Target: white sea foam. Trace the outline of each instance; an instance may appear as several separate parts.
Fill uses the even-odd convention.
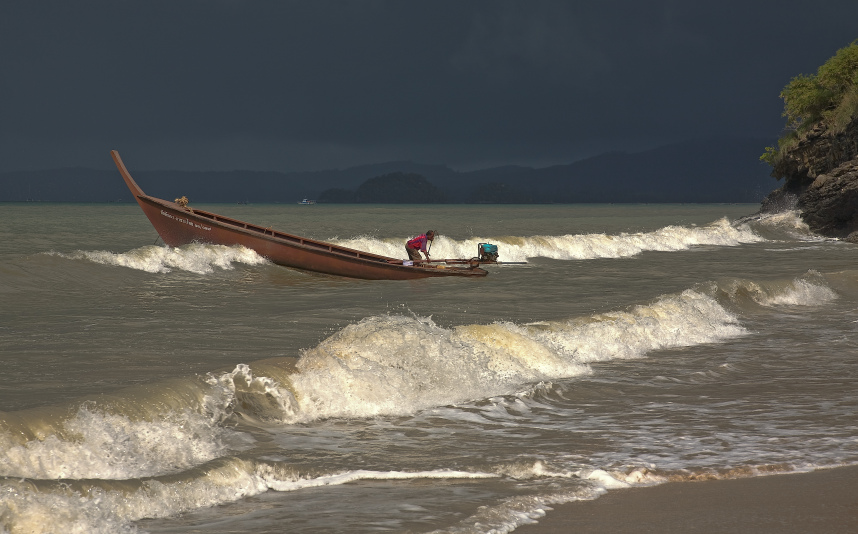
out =
[[[632,469],[630,472],[598,469],[584,469],[573,472],[549,473],[538,461],[533,469],[536,473],[554,477],[579,479],[585,483],[571,490],[528,496],[511,497],[493,505],[480,507],[475,514],[462,520],[457,524],[447,528],[435,530],[431,534],[467,534],[478,533],[495,534],[512,532],[521,526],[535,523],[555,506],[576,501],[593,500],[612,490],[659,485],[672,479],[679,480],[696,480],[705,476],[697,478],[691,473],[684,472],[674,477],[655,473],[644,467]],[[737,470],[733,475],[728,474],[722,477],[715,476],[711,478],[730,478],[756,476],[795,471],[786,471],[750,468]],[[809,466],[801,471],[812,471],[815,466]]]
[[[502,534],[513,532],[517,527],[535,523],[556,505],[564,504],[570,502],[595,499],[610,489],[626,487],[630,486],[614,478],[605,471],[597,470],[591,472],[589,477],[586,473],[579,473],[574,476],[588,482],[570,491],[558,491],[541,495],[519,496],[508,498],[495,505],[479,507],[476,513],[462,520],[457,524],[450,527],[433,531],[432,534],[471,534],[475,533]]]
[[[332,417],[370,417],[383,414],[413,414],[423,409],[502,395],[519,395],[549,380],[591,374],[589,362],[641,357],[653,350],[721,341],[745,334],[736,317],[719,305],[713,298],[690,289],[632,309],[574,319],[529,325],[506,323],[464,325],[452,328],[439,327],[429,318],[394,316],[370,317],[344,328],[305,353],[296,365],[271,363],[252,365],[239,364],[233,371],[208,376],[210,403],[236,411],[249,421],[258,420],[270,423],[290,423]]]
[[[36,491],[28,482],[6,479],[0,486],[0,502],[5,506],[0,516],[0,528],[36,534],[56,533],[60,524],[64,533],[101,533],[136,532],[130,522],[144,518],[167,517],[202,508],[232,502],[268,491],[294,491],[307,488],[345,484],[360,480],[473,479],[497,477],[497,474],[449,470],[436,470],[411,472],[357,470],[318,476],[302,476],[285,466],[230,458],[207,468],[203,477],[148,479],[128,484],[107,483],[83,488],[61,484]]]
[[[53,434],[21,444],[12,443],[7,436],[0,436],[0,475],[44,479],[128,479],[180,471],[222,456],[227,451],[243,448],[249,444],[247,436],[218,425],[212,418],[192,412],[166,414],[164,418],[153,420],[135,420],[123,415],[108,414],[84,405],[77,413],[62,424],[62,435]]]
[[[207,382],[228,395],[235,410],[244,417],[256,420],[283,422],[293,418],[298,408],[296,399],[290,387],[288,376],[284,376],[292,369],[276,368],[282,380],[264,376],[255,376],[249,365],[239,364],[233,371],[219,375],[211,374],[207,377]],[[223,393],[214,397],[222,397]],[[269,364],[268,371],[272,370]]]
[[[241,263],[249,265],[256,265],[268,263],[266,259],[249,249],[242,246],[229,247],[220,245],[190,244],[179,247],[159,246],[146,246],[124,253],[115,253],[107,251],[78,251],[68,254],[54,253],[61,257],[78,260],[86,260],[101,264],[126,267],[153,273],[166,273],[176,269],[201,274],[209,274],[216,268],[227,270],[233,269],[233,263]]]
[[[476,533],[499,534],[507,534],[513,531],[519,526],[533,524],[546,515],[553,505],[579,500],[591,500],[599,496],[600,492],[587,488],[583,488],[577,493],[558,494],[545,496],[521,496],[504,499],[501,503],[493,506],[483,506],[478,509],[477,513],[462,520],[456,525],[434,531],[430,534],[472,534]]]
[[[298,365],[299,372],[291,378],[300,407],[299,419],[313,419],[332,416],[365,417],[381,414],[407,414],[424,408],[515,391],[517,385],[554,376],[572,376],[586,372],[586,368],[521,335],[509,331],[502,326],[474,326],[450,330],[439,327],[429,319],[398,316],[369,318],[347,327],[305,353]],[[494,331],[501,340],[496,343],[489,336]]]
[[[786,237],[790,239],[795,239],[803,241],[819,241],[829,239],[817,235],[812,232],[807,224],[802,220],[800,211],[796,210],[789,210],[781,212],[769,214],[760,214],[756,221],[752,222],[753,227],[758,229],[762,234],[771,234],[771,238],[781,238]]]
[[[668,226],[652,232],[608,234],[574,234],[550,236],[472,238],[460,240],[440,236],[435,239],[431,250],[433,258],[470,258],[476,255],[479,242],[490,242],[499,245],[502,261],[524,261],[529,257],[541,257],[564,260],[580,260],[602,258],[620,258],[634,256],[647,251],[681,251],[704,245],[715,246],[728,246],[765,241],[745,224],[733,225],[725,218],[704,226]],[[69,259],[86,260],[105,265],[121,266],[153,273],[167,273],[174,269],[207,275],[217,269],[231,270],[234,263],[256,265],[268,263],[266,259],[246,247],[199,244],[190,244],[179,247],[159,246],[146,246],[123,253],[104,251],[78,251],[71,253],[51,253]],[[391,257],[404,257],[404,237],[379,239],[375,237],[363,236],[345,240],[332,240],[337,244],[351,248]]]
[[[764,282],[758,282],[747,280],[738,280],[724,284],[722,290],[733,299],[737,299],[742,295],[746,295],[753,301],[759,305],[772,308],[787,306],[818,306],[832,301],[838,298],[837,293],[830,288],[822,275],[816,271],[808,271],[805,275],[787,282],[778,281]]]
[[[130,532],[129,522],[145,517],[167,517],[191,510],[234,501],[269,490],[292,491],[315,486],[348,483],[359,479],[446,478],[504,476],[582,478],[581,474],[560,471],[541,463],[490,473],[444,470],[412,472],[351,471],[300,475],[278,462],[256,462],[225,456],[243,445],[236,432],[219,425],[233,410],[249,418],[288,423],[334,417],[369,417],[380,414],[413,414],[423,409],[504,395],[520,395],[525,384],[532,388],[554,379],[590,373],[589,361],[640,357],[655,349],[722,341],[745,333],[738,321],[713,298],[691,289],[629,310],[555,322],[526,325],[500,323],[443,328],[427,318],[396,316],[370,317],[346,327],[304,354],[296,366],[269,360],[208,376],[205,398],[187,402],[200,404],[196,410],[135,419],[86,408],[69,420],[64,429],[66,440],[56,437],[15,445],[5,452],[5,474],[13,477],[99,479],[104,481],[86,490],[58,483],[48,489],[6,478],[0,487],[5,512],[0,517],[0,526],[35,532],[51,532],[60,523],[66,532]],[[474,515],[473,520],[503,530],[538,518],[548,503],[579,498],[592,498],[607,487],[629,482],[612,474],[591,476],[582,489],[549,498],[513,499]],[[527,404],[513,399],[515,410],[528,410]],[[112,483],[117,479],[137,479],[124,483]]]
[[[808,279],[796,279],[788,286],[782,290],[770,292],[761,299],[760,304],[773,307],[780,306],[814,306],[826,303],[836,299],[838,295],[823,283]]]
[[[529,257],[541,257],[564,260],[581,260],[601,258],[620,258],[634,256],[647,251],[681,251],[704,245],[715,246],[737,246],[741,244],[766,241],[745,224],[734,225],[724,218],[704,226],[668,226],[652,232],[632,233],[622,233],[617,235],[597,234],[571,234],[558,236],[500,237],[475,238],[458,240],[442,236],[437,237],[432,245],[431,252],[433,258],[469,258],[476,255],[478,244],[482,242],[490,242],[498,245],[501,261],[524,261]],[[338,244],[387,256],[400,257],[404,255],[403,244],[406,238],[392,239],[380,239],[372,237],[360,237],[354,239],[338,241]]]
[[[739,323],[738,318],[718,304],[713,298],[693,290],[687,290],[679,294],[665,296],[648,305],[637,306],[628,311],[613,312],[581,319],[547,323],[532,327],[533,335],[547,345],[556,347],[568,354],[574,354],[577,362],[588,362],[641,357],[654,350],[716,342],[745,335],[746,331]]]
[[[429,407],[519,392],[521,385],[591,373],[588,362],[640,357],[653,350],[721,341],[746,334],[736,318],[711,297],[689,290],[630,310],[566,321],[529,325],[498,323],[487,325],[468,325],[447,329],[437,326],[430,319],[398,316],[372,317],[347,327],[304,354],[291,381],[298,408],[294,420],[309,420],[327,417],[367,417],[382,414],[410,414]]]
[[[604,470],[598,469],[587,472],[582,478],[596,482],[601,487],[605,489],[618,489],[631,487],[629,483],[619,480]]]
[[[496,478],[500,475],[492,473],[471,472],[441,469],[437,470],[413,472],[400,472],[396,471],[384,472],[365,470],[352,471],[309,479],[304,479],[291,481],[273,480],[268,480],[267,483],[270,488],[277,491],[293,491],[306,488],[324,486],[345,484],[361,480],[403,480],[426,479],[473,479]]]

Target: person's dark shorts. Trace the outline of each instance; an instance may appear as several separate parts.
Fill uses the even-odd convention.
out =
[[[419,250],[417,249],[406,246],[406,250],[408,254],[409,259],[414,261],[421,260],[422,258]]]

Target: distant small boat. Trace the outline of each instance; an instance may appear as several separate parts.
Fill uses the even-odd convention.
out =
[[[316,204],[316,201],[314,200],[306,199],[306,198],[297,203],[300,205],[311,205]]]
[[[111,155],[123,179],[139,205],[165,244],[175,247],[195,242],[230,246],[241,245],[253,250],[276,264],[297,269],[360,279],[397,280],[453,276],[478,277],[487,276],[487,271],[478,267],[482,263],[497,263],[496,258],[419,261],[406,261],[352,249],[329,243],[285,233],[202,210],[189,208],[187,197],[178,198],[173,202],[146,195],[130,175],[116,150]],[[305,198],[302,203],[315,203]]]

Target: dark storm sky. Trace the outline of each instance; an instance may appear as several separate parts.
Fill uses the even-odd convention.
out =
[[[154,0],[56,1],[3,2],[0,12],[0,171],[71,166],[110,168],[109,149],[118,149],[134,169],[231,169],[290,170],[334,168],[393,160],[445,163],[461,170],[510,163],[538,166],[572,161],[610,150],[634,151],[691,138],[731,135],[775,140],[784,125],[779,91],[795,74],[808,73],[858,37],[858,1],[726,0],[715,2],[625,0],[575,1],[502,1]]]

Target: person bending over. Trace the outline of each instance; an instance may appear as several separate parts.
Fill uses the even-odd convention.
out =
[[[409,259],[413,261],[421,261],[421,252],[425,255],[425,259],[429,261],[429,243],[433,241],[435,236],[435,230],[430,230],[423,234],[422,234],[407,241],[405,248],[408,254]]]

